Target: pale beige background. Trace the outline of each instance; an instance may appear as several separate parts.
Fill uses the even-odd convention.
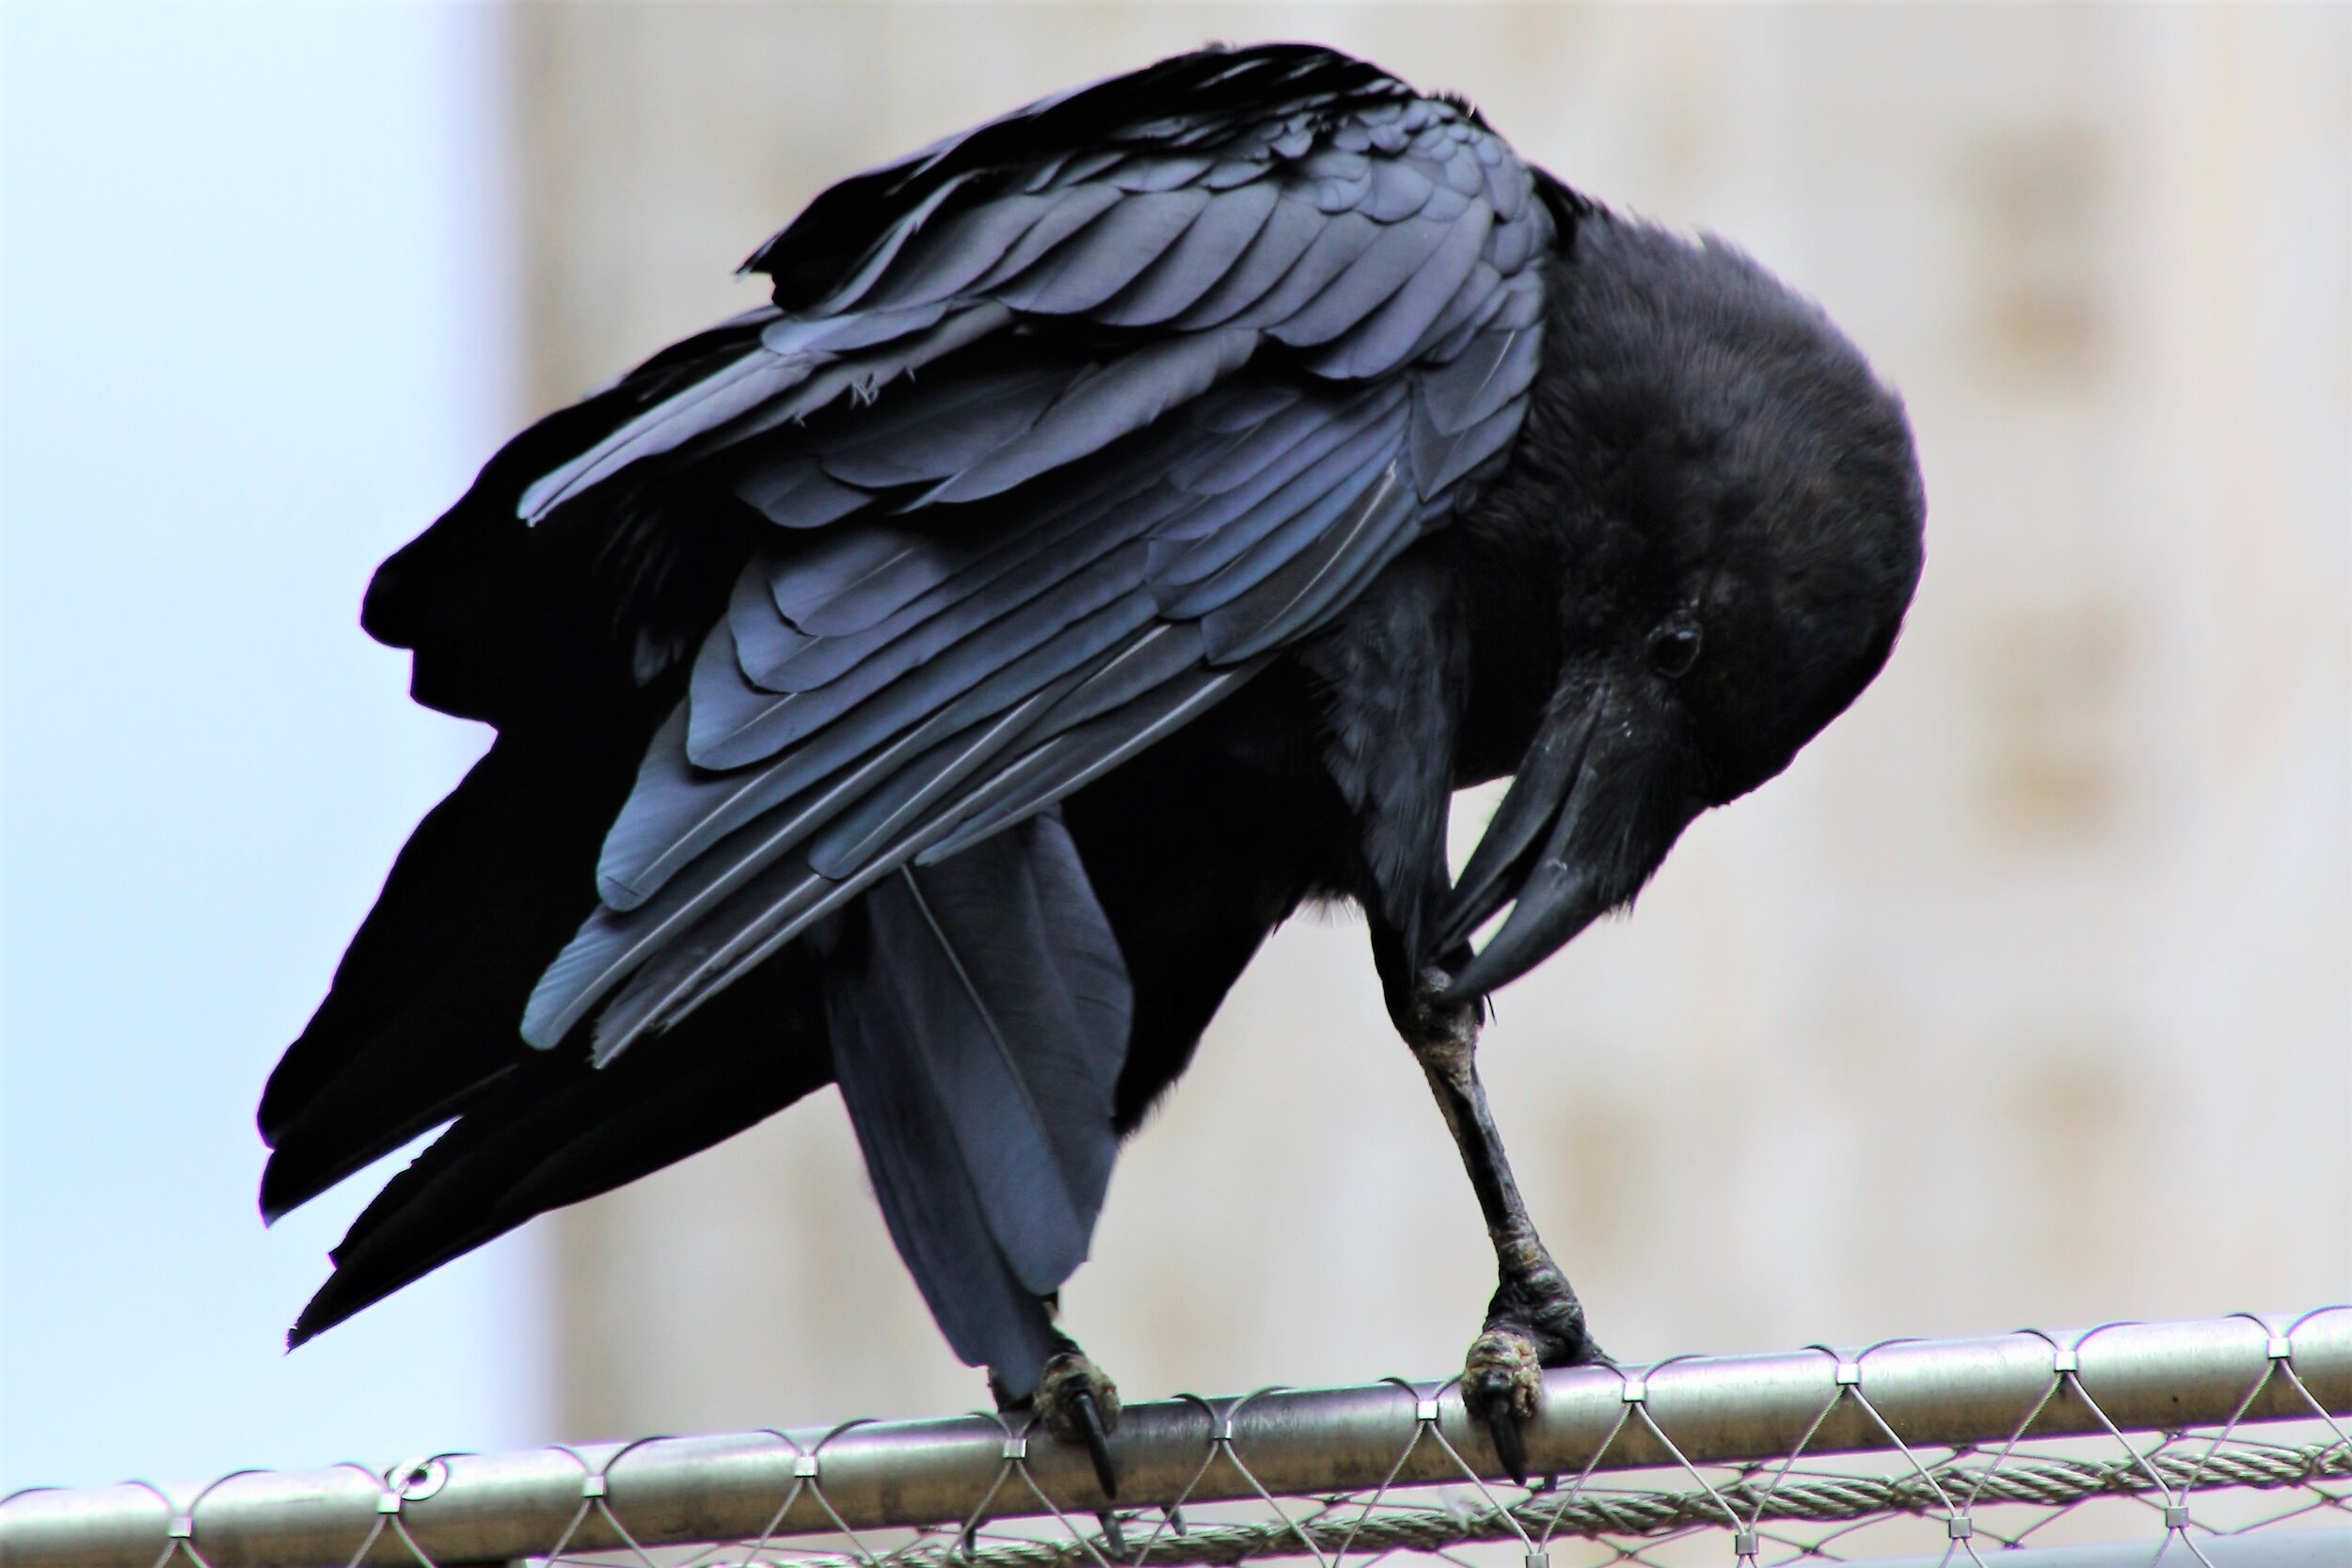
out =
[[[1733,236],[1829,307],[1911,400],[1932,499],[1930,571],[1888,674],[1778,783],[1693,829],[1632,920],[1597,931],[1502,999],[1486,1064],[1531,1202],[1615,1352],[1632,1356],[2297,1305],[2352,1295],[2352,10],[850,6],[518,8],[509,39],[532,399],[548,406],[755,294],[727,269],[826,182],[1030,97],[1210,39],[1314,38],[1365,52],[1421,84],[1468,92],[1524,153],[1615,205]],[[1308,918],[1282,933],[1239,989],[1174,1102],[1124,1157],[1089,1264],[1067,1291],[1071,1326],[1134,1396],[1439,1371],[1457,1363],[1492,1280],[1473,1205],[1417,1073],[1386,1027],[1358,928]],[[563,1432],[580,1437],[960,1409],[982,1390],[947,1354],[889,1249],[830,1094],[707,1156],[556,1221]]]

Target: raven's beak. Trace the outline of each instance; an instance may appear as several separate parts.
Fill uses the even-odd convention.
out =
[[[1629,712],[1623,695],[1603,681],[1564,683],[1500,808],[1482,837],[1442,912],[1438,952],[1454,952],[1507,901],[1513,909],[1500,930],[1452,980],[1443,1002],[1462,1002],[1488,993],[1526,973],[1637,890],[1696,810],[1683,805],[1661,737]]]
[[[1561,807],[1581,774],[1600,703],[1574,701],[1565,691],[1557,695],[1503,800],[1473,850],[1443,911],[1438,952],[1454,952],[1511,898],[1536,841],[1561,816]]]

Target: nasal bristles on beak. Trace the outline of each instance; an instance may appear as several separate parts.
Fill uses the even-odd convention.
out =
[[[1483,833],[1442,911],[1436,952],[1445,954],[1466,943],[1473,932],[1515,896],[1537,841],[1554,825],[1583,766],[1598,713],[1605,707],[1605,693],[1564,689],[1556,695],[1502,804]]]

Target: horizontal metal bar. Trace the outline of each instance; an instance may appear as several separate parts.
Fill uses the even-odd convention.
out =
[[[644,1546],[1043,1513],[1039,1492],[1071,1513],[1104,1506],[1084,1454],[1038,1433],[1016,1446],[994,1418],[967,1418],[445,1457],[393,1490],[358,1467],[236,1475],[206,1486],[31,1491],[0,1502],[0,1568],[151,1568],[181,1540],[214,1568],[277,1568],[343,1562],[414,1568],[419,1555],[447,1565],[621,1546],[627,1537]],[[1526,1444],[1537,1471],[1622,1470],[1839,1452],[1923,1448],[2280,1419],[2352,1412],[2352,1307],[2298,1315],[2234,1318],[1830,1350],[1552,1371]],[[1434,1382],[1129,1405],[1117,1438],[1121,1506],[1333,1492],[1465,1480],[1459,1460],[1489,1479],[1501,1471],[1484,1431]]]

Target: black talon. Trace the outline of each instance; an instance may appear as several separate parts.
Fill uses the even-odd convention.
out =
[[[1095,1395],[1089,1390],[1081,1389],[1074,1394],[1073,1402],[1081,1426],[1081,1433],[1101,1489],[1106,1499],[1116,1501],[1118,1494],[1118,1472],[1109,1446],[1108,1434]]]
[[[1519,1422],[1507,1409],[1498,1407],[1486,1417],[1486,1422],[1501,1463],[1515,1483],[1523,1487],[1527,1484],[1526,1451]]]

